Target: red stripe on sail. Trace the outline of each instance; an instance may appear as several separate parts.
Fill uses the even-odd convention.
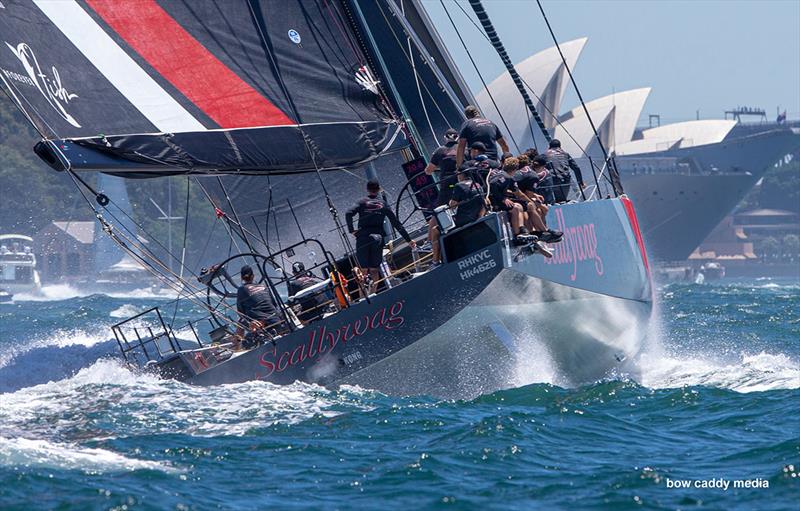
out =
[[[296,124],[288,116],[221,62],[153,0],[85,0],[99,16],[158,72],[207,115],[223,128]]]

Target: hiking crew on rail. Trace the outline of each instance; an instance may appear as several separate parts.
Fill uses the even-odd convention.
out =
[[[452,211],[454,228],[460,228],[478,220],[489,211],[507,214],[515,246],[532,246],[534,251],[549,258],[552,254],[544,243],[559,243],[564,234],[548,228],[546,222],[550,204],[567,201],[573,172],[581,189],[585,188],[580,169],[570,155],[561,148],[558,140],[552,140],[546,153],[541,155],[533,148],[515,157],[511,154],[500,130],[494,123],[482,117],[476,107],[468,106],[464,112],[467,119],[458,131],[449,128],[443,135],[443,144],[433,152],[424,172],[429,175],[438,174],[436,211],[446,208]],[[385,242],[384,225],[387,219],[413,250],[417,249],[416,244],[382,196],[379,181],[369,180],[366,187],[368,193],[345,213],[347,230],[356,237],[355,254],[358,266],[353,269],[357,278],[368,285],[368,293],[376,293],[380,282]],[[257,332],[264,329],[272,336],[285,332],[286,328],[267,286],[254,283],[253,268],[244,265],[241,269],[242,286],[237,291],[237,307],[242,325],[237,331],[243,347],[248,348],[262,342]],[[298,262],[294,262],[291,278],[287,282],[291,295],[322,282]],[[442,263],[440,239],[443,234],[436,215],[431,215],[428,224],[428,243],[432,252],[430,270]],[[304,323],[321,317],[325,299],[316,294],[298,300],[300,312],[299,319]],[[498,159],[497,143],[504,152]],[[357,229],[353,223],[358,216]]]

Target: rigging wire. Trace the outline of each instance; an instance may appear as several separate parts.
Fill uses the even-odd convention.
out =
[[[438,140],[436,134],[431,122],[425,102],[421,92],[419,75],[417,71],[412,49],[411,37],[407,35],[408,52],[409,52],[412,70],[415,80],[417,91],[426,120],[432,136],[433,140]],[[400,0],[401,11],[405,16],[405,5],[404,0]]]
[[[122,231],[115,230],[111,224],[107,222],[84,192],[80,185],[84,187],[99,199],[100,195],[72,170],[67,170],[69,175],[77,189],[109,236],[122,250],[140,263],[144,269],[152,274],[165,285],[179,293],[184,287],[192,290],[187,297],[193,299],[195,304],[215,314],[216,308],[210,309],[206,303],[201,300],[197,300],[196,296],[207,291],[203,288],[195,287],[193,283],[185,279],[180,280],[175,272],[167,265],[148,247],[138,241],[139,237],[107,207],[111,203],[127,218],[146,235],[150,235],[146,229],[109,198],[106,197],[107,202],[103,207],[107,214],[121,226]],[[238,327],[243,325],[222,314],[222,319],[230,324]],[[156,238],[151,236],[152,240],[169,254],[175,256]],[[231,310],[236,314],[236,309],[227,304],[223,304],[225,309]],[[54,146],[60,155],[66,159],[57,146]]]
[[[182,252],[181,261],[181,265],[180,278],[183,279],[183,271],[185,259],[188,235],[189,212],[190,210],[190,188],[191,182],[189,176],[187,176],[186,183],[186,202],[185,215]]]
[[[330,196],[326,187],[320,171],[316,163],[316,156],[312,149],[312,145],[305,132],[301,130],[306,148],[314,164],[316,170],[316,174],[324,194],[337,231],[339,234],[346,252],[346,255],[353,269],[359,267],[354,256],[354,250],[345,230],[341,223],[337,210]],[[371,303],[368,293],[361,279],[356,279],[361,295],[364,296],[367,302]],[[333,267],[332,271],[338,270]]]
[[[235,224],[239,227],[240,232],[240,236],[251,252],[256,252],[250,242],[244,227],[233,204],[221,178],[222,177],[217,176],[217,181],[233,216],[235,220]],[[237,244],[236,246],[237,250],[241,252]]]
[[[544,124],[528,94],[496,31],[492,23],[479,0],[470,0],[470,4],[488,36],[493,47],[500,57],[519,92],[525,101],[525,104],[533,116],[546,140],[550,142],[550,136]]]
[[[467,46],[447,8],[443,0],[439,0],[461,44],[486,91],[502,122],[518,153],[520,152],[520,147],[515,138],[493,96]]]
[[[15,88],[8,82],[2,74],[0,74],[0,78],[6,86],[3,90],[5,94],[12,102],[28,121],[31,125],[39,134],[42,139],[50,139],[43,132],[27,111],[23,108],[22,103],[14,92]],[[36,108],[24,95],[20,94],[20,95],[25,101],[34,113],[36,113],[39,119],[52,133],[57,138],[59,138],[58,134],[39,112]]]
[[[90,187],[72,171],[67,171],[78,191],[94,213],[103,228],[112,240],[126,253],[141,264],[146,271],[148,271],[164,284],[178,293],[184,288],[167,276],[177,277],[175,273],[152,253],[149,248],[137,242],[135,234],[125,234],[130,231],[111,211],[104,207],[107,213],[122,226],[122,232],[115,231],[110,223],[106,221],[83,190],[82,185],[92,192]],[[242,326],[239,322],[232,319],[209,308],[205,302],[195,297],[205,290],[195,287],[188,281],[183,281],[183,286],[190,288],[192,291],[187,297],[196,304],[214,314],[221,320],[235,326]],[[225,308],[232,309],[228,304],[224,304]],[[152,258],[152,263],[147,259]],[[149,256],[143,255],[149,252]],[[160,271],[156,266],[160,266]]]
[[[377,5],[386,24],[392,34],[402,53],[413,69],[416,77],[419,76],[413,63],[413,57],[405,51],[403,43],[392,25],[390,20],[380,3],[377,4]],[[422,80],[421,84],[423,88],[445,123],[449,125],[449,120],[442,110],[439,104],[434,97],[427,85]],[[424,98],[420,96],[420,101],[424,106]],[[434,133],[434,140],[438,139]]]
[[[186,181],[187,192],[186,193],[186,205],[184,217],[184,228],[182,245],[181,264],[179,278],[179,280],[183,281],[183,269],[185,265],[186,247],[187,247],[189,214],[190,194],[190,185],[191,181],[188,175]],[[174,324],[175,319],[183,290],[183,287],[175,301],[175,305],[171,322],[170,324]],[[171,223],[169,227],[171,229]]]
[[[360,67],[365,64],[360,53],[357,49],[356,46],[350,35],[344,28],[343,24],[337,15],[334,14],[331,6],[331,2],[327,0],[323,0],[324,4],[334,21],[342,36],[347,42],[356,59]]]
[[[537,4],[551,36],[555,44],[574,89],[580,101],[596,139],[602,152],[606,162],[610,162],[609,171],[617,172],[613,156],[610,157],[601,139],[578,87],[570,69],[549,21],[544,11],[541,0],[536,0]],[[619,179],[612,179],[612,186],[617,195],[623,192]]]
[[[558,117],[547,105],[536,92],[532,86],[526,81],[524,77],[520,76],[520,78],[530,93],[534,96],[537,101],[552,118],[555,122],[564,132],[571,141],[578,147],[582,154],[588,160],[593,171],[598,170],[597,165],[594,163],[583,145],[579,144],[570,131]],[[480,26],[476,23],[465,9],[457,0],[453,0],[453,2],[467,19],[484,39],[491,44],[491,41]],[[612,181],[606,176],[608,183],[613,185]],[[529,122],[529,129],[533,129]],[[528,110],[529,120],[530,118],[530,113]]]
[[[355,13],[364,24],[366,23],[357,3],[353,4],[356,12],[349,8],[347,2],[343,2],[342,5],[358,43],[367,62],[366,67],[370,70],[381,69],[386,75],[389,89],[395,89],[391,78],[386,71],[385,64],[379,55],[377,55],[378,65],[374,61],[364,37],[366,36],[370,41],[375,42],[367,26],[362,27],[356,19]],[[390,116],[399,126],[399,130],[405,135],[416,156],[422,153],[419,142],[414,136],[416,128],[412,120],[400,116],[395,110],[395,106],[390,99],[382,83],[378,81],[376,85],[382,104]],[[405,107],[399,99],[397,106],[402,114]]]

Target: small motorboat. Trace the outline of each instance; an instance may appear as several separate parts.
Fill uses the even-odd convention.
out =
[[[13,294],[3,289],[0,289],[0,303],[10,302],[13,298]]]

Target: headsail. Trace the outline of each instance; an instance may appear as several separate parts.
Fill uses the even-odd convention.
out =
[[[220,4],[211,0],[60,0],[6,0],[0,22],[0,76],[11,95],[49,142],[36,151],[56,168],[103,170],[127,175],[146,176],[181,173],[236,172],[268,173],[338,168],[368,162],[392,146],[400,128],[369,81],[368,67],[339,2],[328,0],[230,0]]]

